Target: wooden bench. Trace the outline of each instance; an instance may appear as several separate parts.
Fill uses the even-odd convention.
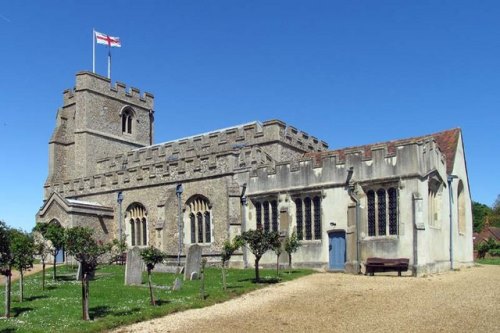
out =
[[[365,274],[369,274],[373,277],[375,272],[380,272],[397,271],[399,276],[401,276],[401,272],[405,272],[408,270],[409,260],[410,259],[404,258],[389,259],[383,258],[372,257],[367,259],[365,264],[366,270]]]

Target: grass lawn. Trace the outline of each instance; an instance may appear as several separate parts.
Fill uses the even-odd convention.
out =
[[[492,258],[477,259],[475,262],[479,264],[497,265],[500,265],[500,257],[490,257]]]
[[[149,291],[146,283],[141,286],[124,286],[124,266],[111,265],[99,267],[94,280],[90,282],[90,293],[89,310],[92,320],[88,322],[82,321],[81,292],[81,283],[75,280],[76,267],[64,266],[58,267],[58,279],[53,283],[50,269],[46,273],[46,291],[41,290],[41,273],[30,276],[25,279],[25,302],[19,303],[19,286],[17,282],[13,284],[12,290],[11,319],[0,317],[0,332],[96,332],[123,325],[141,321],[192,308],[199,308],[228,300],[242,294],[277,282],[275,270],[261,270],[260,275],[264,283],[257,284],[253,282],[254,269],[243,270],[229,269],[227,275],[228,289],[225,293],[222,289],[221,269],[207,268],[205,274],[205,292],[207,296],[205,300],[200,299],[200,280],[192,281],[184,281],[181,291],[170,291],[176,275],[167,273],[153,273],[152,280],[156,286],[154,292],[158,305],[154,307],[149,304]],[[285,281],[313,273],[311,270],[293,270],[290,275],[285,271],[280,272],[280,280]],[[4,315],[4,286],[0,292],[0,316]],[[144,272],[143,281],[147,282],[147,276]]]

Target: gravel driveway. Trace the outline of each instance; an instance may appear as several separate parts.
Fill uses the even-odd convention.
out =
[[[137,332],[333,332],[358,332],[362,331],[381,332],[395,331],[416,332],[500,332],[500,266],[485,265],[423,278],[416,278],[408,276],[399,277],[390,275],[370,277],[328,273],[315,274],[289,282],[271,286],[245,295],[237,299],[205,308],[187,311],[117,329],[114,333]]]

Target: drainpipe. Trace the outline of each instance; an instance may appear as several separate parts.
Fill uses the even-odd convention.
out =
[[[454,175],[448,175],[447,179],[448,183],[449,195],[449,205],[450,209],[449,213],[450,225],[450,270],[454,270],[453,259],[453,221],[452,217],[453,203],[453,198],[452,185],[453,179],[458,178],[458,176]]]
[[[349,167],[346,183],[347,189],[349,195],[356,204],[355,209],[356,218],[355,224],[356,222],[356,263],[355,271],[358,275],[360,271],[360,244],[359,240],[360,208],[360,202],[358,197],[356,196],[354,191],[356,183],[351,183],[353,172],[353,167]]]
[[[242,187],[242,191],[240,197],[242,208],[242,216],[241,233],[242,233],[246,231],[246,214],[247,198],[245,194],[247,185],[245,182]],[[248,262],[247,249],[244,245],[243,248],[243,260],[244,268],[248,268]]]

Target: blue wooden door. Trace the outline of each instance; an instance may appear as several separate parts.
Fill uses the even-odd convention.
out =
[[[343,231],[338,231],[329,233],[329,270],[344,270],[345,268],[346,251],[345,232]]]

